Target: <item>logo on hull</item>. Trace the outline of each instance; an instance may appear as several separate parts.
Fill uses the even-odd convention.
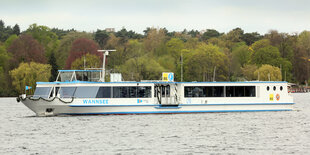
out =
[[[83,102],[83,104],[108,104],[108,100],[106,99],[99,99],[101,100],[95,99],[97,100],[91,99],[84,99]]]
[[[274,95],[272,94],[269,95],[269,100],[272,101],[274,100]]]

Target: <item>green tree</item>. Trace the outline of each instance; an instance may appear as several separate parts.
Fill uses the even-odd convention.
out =
[[[128,45],[128,43],[125,44],[121,44],[121,38],[117,37],[112,33],[111,33],[108,40],[106,45],[106,49],[116,49],[116,52],[113,52],[109,53],[109,55],[107,59],[108,68],[113,69],[116,71],[115,69],[119,68],[119,67],[125,63],[127,59],[130,59],[129,57],[127,58],[126,56],[127,54],[131,55],[131,52],[127,53],[127,48],[126,44]],[[130,44],[129,46],[131,46]]]
[[[13,34],[14,34],[13,29],[12,30],[11,26],[6,26],[5,28],[5,25],[3,21],[1,19],[0,22],[0,42],[3,42],[7,40],[7,38]]]
[[[157,57],[157,62],[164,68],[168,71],[170,72],[174,72],[175,74],[175,79],[178,80],[179,80],[179,79],[180,73],[179,75],[178,70],[176,70],[177,68],[175,67],[179,67],[179,63],[178,65],[177,63],[178,66],[176,66],[175,59],[170,55],[164,55],[162,56],[158,58]]]
[[[310,31],[302,31],[304,32],[300,33],[297,39],[294,56],[294,72],[296,79],[297,82],[300,83],[306,83],[310,78],[310,60],[309,62],[310,56]]]
[[[9,54],[6,49],[5,47],[1,46],[0,47],[0,68],[1,66],[3,70],[5,67],[5,65],[6,67],[10,58]]]
[[[281,55],[281,57],[286,58],[292,62],[293,60],[293,56],[294,52],[293,51],[293,41],[295,40],[295,36],[290,36],[289,34],[285,33],[278,33],[278,31],[274,30],[270,30],[268,34],[266,34],[265,38],[268,38],[270,40],[270,44],[278,48]]]
[[[33,24],[29,26],[29,27],[26,31],[26,33],[32,35],[32,37],[38,41],[44,48],[45,52],[45,56],[48,58],[53,51],[57,51],[59,46],[59,42],[58,37],[55,33],[51,31],[51,29],[45,26],[38,26],[37,24]]]
[[[177,38],[171,38],[166,44],[166,48],[169,54],[175,58],[176,60],[180,58],[179,57],[181,56],[181,50],[184,49],[184,42],[181,40]]]
[[[60,41],[60,45],[59,50],[57,50],[55,54],[57,65],[58,65],[60,69],[64,69],[66,61],[69,55],[72,45],[73,42],[77,39],[84,38],[92,40],[93,38],[92,34],[84,32],[78,32],[72,31],[70,32],[64,36],[63,37]]]
[[[0,96],[8,96],[8,95],[10,91],[8,76],[7,71],[8,73],[8,64],[10,57],[6,50],[3,46],[0,46],[0,87],[1,85],[0,90]]]
[[[109,33],[104,30],[99,30],[99,29],[95,32],[95,36],[94,38],[97,43],[98,43],[101,48],[103,48],[106,44],[106,43],[109,39]]]
[[[202,40],[207,40],[211,38],[215,37],[215,38],[220,36],[220,34],[217,30],[211,29],[207,29],[207,31],[203,33],[202,38]]]
[[[25,90],[25,86],[32,86],[34,89],[36,86],[36,82],[39,81],[49,81],[49,79],[51,75],[51,66],[47,64],[41,64],[33,62],[29,62],[31,63],[21,63],[18,68],[14,69],[15,70],[10,71],[10,75],[13,80],[12,84],[18,93],[22,94]]]
[[[172,38],[166,43],[166,47],[168,54],[165,54],[165,56],[161,56],[159,57],[159,61],[162,66],[166,68],[170,71],[175,73],[175,79],[179,81],[181,80],[180,69],[180,64],[181,56],[186,54],[185,53],[183,53],[183,51],[185,47],[184,43],[181,39],[177,38]],[[169,62],[164,62],[164,60],[168,61]],[[175,66],[170,66],[172,64]],[[184,56],[183,57],[184,59]],[[176,70],[177,69],[179,70]]]
[[[277,60],[280,58],[280,54],[279,49],[273,46],[270,45],[262,48],[260,48],[253,53],[251,59],[252,63],[259,65],[266,64],[274,65],[277,64]]]
[[[198,30],[192,30],[187,33],[190,35],[192,36],[190,37],[199,37],[200,34]]]
[[[65,30],[56,28],[52,28],[51,31],[55,33],[58,37],[58,39],[61,39],[66,35],[71,32],[76,32],[76,30],[72,29]]]
[[[246,43],[248,46],[261,39],[262,37],[259,33],[255,32],[251,32],[253,33],[245,33],[241,38],[245,43],[246,41]]]
[[[139,57],[137,60],[133,59],[133,58],[126,61],[124,65],[122,65],[121,69],[123,76],[124,79],[127,80],[133,80],[137,81],[144,80],[149,80],[160,79],[161,75],[162,72],[166,71],[162,66],[153,59],[147,56],[142,56],[144,57]]]
[[[18,24],[15,24],[14,28],[13,26],[13,34],[18,35],[16,36],[20,35],[20,29]]]
[[[254,51],[256,51],[260,49],[261,48],[262,48],[266,47],[270,45],[270,41],[267,39],[263,39],[258,41],[257,41],[252,44],[250,49]]]
[[[0,66],[0,86],[1,84],[0,91],[0,96],[4,96],[6,94],[5,91],[7,87],[6,86],[7,81],[6,80],[3,67]]]
[[[184,46],[186,46],[183,48],[190,49],[196,49],[199,43],[199,42],[198,38],[190,38],[185,42]]]
[[[226,39],[231,41],[234,42],[241,42],[243,37],[244,32],[241,28],[237,27],[239,28],[236,28],[232,30],[226,34]]]
[[[143,36],[139,34],[134,32],[135,31],[129,30],[131,31],[127,31],[126,28],[123,27],[121,30],[115,33],[116,37],[118,37],[122,40],[119,40],[123,43],[125,43],[129,40],[127,39],[138,39],[142,37]]]
[[[251,51],[249,51],[248,46],[246,44],[242,43],[241,43],[238,45],[234,48],[233,47],[232,55],[235,63],[241,64],[239,65],[242,67],[249,62],[251,55]]]
[[[14,34],[15,35],[11,35],[5,42],[4,45],[7,50],[15,40],[18,39],[18,36]]]
[[[82,69],[89,68],[100,68],[102,67],[101,64],[102,63],[100,57],[99,57],[96,55],[91,54],[87,53],[86,55],[81,57],[82,58],[79,58],[74,61],[73,62],[71,66],[72,69],[82,70]],[[85,61],[85,68],[84,67],[84,59]]]
[[[109,36],[109,38],[106,44],[106,48],[109,49],[115,49],[120,46],[121,46],[120,43],[120,38],[116,37],[112,32]]]
[[[252,63],[257,65],[260,66],[263,64],[268,64],[270,65],[279,67],[281,69],[282,77],[284,77],[284,80],[289,81],[291,81],[292,77],[292,63],[286,58],[282,58],[278,48],[274,46],[270,45],[270,41],[268,39],[264,39],[258,41],[253,44],[252,45],[253,53],[251,56],[251,60],[250,60]]]
[[[280,68],[269,65],[263,64],[265,65],[263,65],[254,72],[254,76],[255,76],[259,77],[259,80],[262,81],[280,81],[282,80],[282,76],[281,73]]]
[[[226,63],[228,60],[227,56],[223,53],[219,51],[221,50],[216,46],[209,44],[203,44],[199,45],[196,51],[189,53],[188,57],[185,62],[184,74],[187,81],[212,81],[213,77],[214,69],[215,71],[215,80],[218,81],[222,81],[227,80],[227,73],[228,69]]]
[[[248,46],[243,42],[236,44],[234,48],[233,46],[232,53],[232,61],[231,65],[232,69],[232,73],[234,74],[234,77],[239,77],[241,74],[241,67],[243,67],[249,62],[251,55],[251,51],[249,51]]]
[[[151,52],[158,56],[162,54],[163,54],[162,46],[163,48],[166,39],[166,35],[164,30],[162,29],[156,29],[152,28],[152,30],[151,28],[147,34],[146,38],[144,40],[144,46],[147,52]]]
[[[242,72],[242,73],[244,77],[247,81],[251,81],[257,79],[257,75],[256,78],[254,73],[257,69],[257,66],[253,64],[248,64],[246,65],[241,68]]]
[[[135,58],[143,56],[145,53],[144,46],[143,48],[143,43],[138,41],[137,39],[131,39],[125,44],[126,48],[126,56],[127,60],[131,58]]]
[[[107,65],[109,69],[113,69],[113,70],[119,67],[124,64],[127,60],[132,59],[137,60],[137,59],[145,54],[145,50],[142,42],[137,41],[139,40],[133,39],[129,39],[127,43],[122,45],[119,44],[119,38],[118,38],[113,35],[111,35],[112,37],[110,38],[114,40],[108,40],[108,44],[114,44],[113,47],[115,48],[109,48],[112,49],[116,49],[116,52],[111,52],[108,57],[107,59],[108,61],[108,65]]]
[[[48,62],[51,66],[51,76],[49,81],[55,81],[57,77],[58,73],[58,66],[56,62],[56,58],[55,57],[54,52],[52,52],[49,58]]]
[[[207,43],[215,45],[221,48],[227,48],[228,47],[227,44],[232,44],[230,43],[232,42],[223,39],[223,37],[221,38],[210,38],[207,42]],[[230,47],[232,45],[228,46]]]

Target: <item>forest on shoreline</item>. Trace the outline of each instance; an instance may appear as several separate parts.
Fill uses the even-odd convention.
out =
[[[57,75],[57,69],[84,69],[84,58],[86,61],[85,68],[100,68],[102,64],[102,53],[96,51],[100,49],[116,49],[116,52],[111,52],[107,59],[106,65],[109,72],[122,73],[123,79],[129,81],[152,80],[160,80],[162,72],[174,72],[176,81],[181,81],[181,63],[183,67],[183,81],[214,81],[239,81],[249,81],[253,80],[268,81],[286,81],[301,84],[310,84],[310,31],[306,30],[300,33],[291,34],[272,30],[265,34],[260,34],[256,32],[246,33],[240,28],[236,28],[224,34],[213,29],[207,29],[203,31],[185,29],[181,32],[170,32],[165,28],[147,28],[140,34],[125,28],[115,32],[111,29],[99,29],[94,32],[81,32],[73,29],[67,30],[52,28],[43,25],[31,24],[27,30],[21,32],[18,24],[8,27],[0,18],[0,96],[15,96],[24,92],[26,86],[35,87],[35,81],[54,81]]]

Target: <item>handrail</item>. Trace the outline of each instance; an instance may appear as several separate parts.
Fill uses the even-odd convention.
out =
[[[56,96],[49,100],[49,99],[44,98],[40,97],[36,98],[33,98],[33,95],[29,95],[24,98],[23,98],[21,94],[20,96],[16,98],[17,102],[24,101],[27,99],[34,101],[39,101],[41,99],[45,101],[50,102],[54,101],[56,98],[60,101],[66,104],[72,103],[74,101],[74,97],[71,97],[71,101],[65,101],[62,99]]]

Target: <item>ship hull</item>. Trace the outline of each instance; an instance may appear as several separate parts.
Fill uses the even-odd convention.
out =
[[[289,111],[293,110],[293,103],[227,103],[223,104],[219,103],[213,104],[190,104],[168,105],[151,104],[139,105],[85,105],[75,104],[75,101],[69,104],[64,103],[56,100],[51,102],[43,100],[34,101],[27,99],[21,102],[39,116],[43,116],[66,115],[101,115],[134,114],[159,114],[182,113],[197,113],[220,112],[249,112],[272,111]]]

